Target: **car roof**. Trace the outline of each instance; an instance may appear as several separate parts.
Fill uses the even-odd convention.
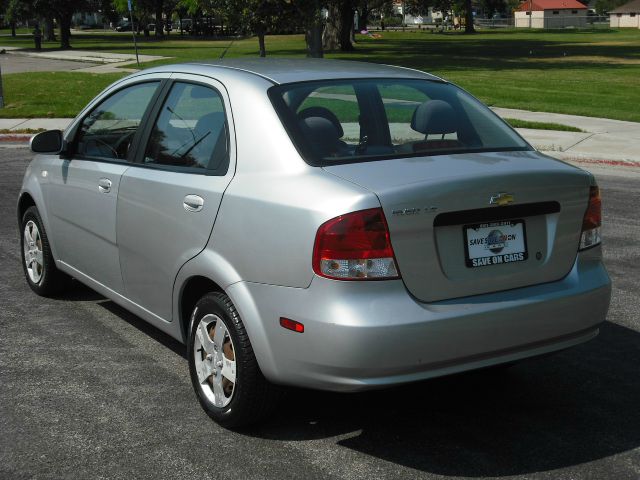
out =
[[[263,77],[276,84],[282,84],[318,80],[373,78],[389,78],[422,79],[442,81],[440,78],[421,71],[408,68],[371,63],[340,60],[320,59],[264,58],[254,58],[244,59],[237,58],[185,64],[179,66],[183,68],[188,66],[190,70],[201,74],[212,73],[221,68],[232,69]],[[168,65],[165,70],[175,71],[176,65]]]

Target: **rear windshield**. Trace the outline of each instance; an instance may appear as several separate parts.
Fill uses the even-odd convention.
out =
[[[307,162],[313,165],[325,165],[404,157],[492,151],[511,151],[532,149],[519,135],[484,105],[458,87],[450,84],[428,80],[369,79],[363,80],[320,81],[289,84],[270,88],[269,96],[294,143]]]

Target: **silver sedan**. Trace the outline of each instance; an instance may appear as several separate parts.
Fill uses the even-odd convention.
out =
[[[611,284],[601,258],[601,195],[591,174],[539,153],[480,102],[461,89],[434,76],[404,68],[340,61],[259,59],[165,66],[136,73],[108,87],[80,113],[65,132],[49,131],[33,137],[31,147],[37,154],[27,169],[17,206],[26,281],[38,295],[57,295],[74,277],[187,345],[191,379],[200,404],[213,419],[230,429],[262,419],[279,403],[285,385],[344,391],[378,388],[512,362],[570,347],[593,338],[607,313]]]

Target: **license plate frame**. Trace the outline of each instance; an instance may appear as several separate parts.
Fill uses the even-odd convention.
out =
[[[528,251],[526,229],[526,223],[524,219],[510,219],[501,221],[492,221],[463,225],[463,234],[465,250],[465,263],[468,268],[476,268],[488,266],[501,265],[526,261],[528,257]]]

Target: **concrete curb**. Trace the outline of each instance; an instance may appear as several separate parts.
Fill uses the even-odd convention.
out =
[[[0,134],[0,143],[21,143],[28,144],[30,140],[35,134]]]

